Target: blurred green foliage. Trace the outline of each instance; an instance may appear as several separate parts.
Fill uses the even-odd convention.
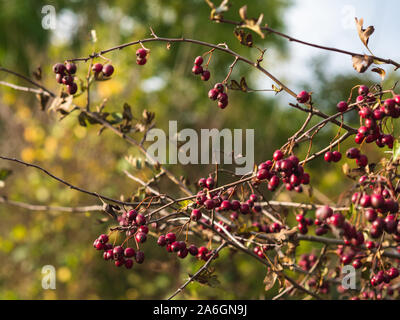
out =
[[[0,205],[0,299],[164,299],[187,278],[188,273],[193,274],[202,263],[190,258],[180,261],[155,246],[152,237],[143,245],[147,261],[142,265],[135,265],[132,270],[118,269],[106,262],[91,246],[94,239],[109,226],[96,222],[103,217],[100,213],[74,213],[36,212]],[[44,30],[41,25],[41,9],[46,1],[0,1],[0,28],[7,31],[0,33],[0,65],[30,76],[40,65],[43,75],[43,84],[56,91],[58,87],[51,71],[52,64],[71,58],[87,56],[89,53],[150,36],[149,26],[157,35],[165,37],[187,37],[214,43],[227,43],[231,49],[254,60],[259,56],[259,51],[241,46],[234,36],[232,26],[209,22],[210,9],[203,0],[178,1],[170,0],[124,1],[54,1],[58,23],[56,31]],[[224,79],[233,60],[231,56],[215,52],[210,63],[211,79],[206,84],[191,74],[193,59],[207,50],[196,45],[172,43],[168,51],[164,42],[145,44],[152,52],[145,67],[135,65],[136,46],[106,54],[117,70],[111,80],[95,84],[91,90],[92,104],[99,104],[107,98],[106,111],[121,112],[124,102],[129,103],[135,116],[140,117],[144,109],[155,112],[157,128],[168,129],[168,120],[178,120],[178,128],[255,128],[256,162],[270,158],[274,149],[282,145],[304,120],[306,116],[285,106],[287,98],[275,98],[273,94],[230,92],[230,106],[222,112],[206,97],[211,84]],[[106,130],[98,137],[98,126],[80,127],[75,113],[59,122],[58,115],[41,111],[35,96],[3,87],[0,91],[0,145],[1,153],[39,164],[58,176],[80,187],[116,198],[135,195],[138,185],[124,176],[122,169],[127,168],[145,180],[152,176],[150,170],[134,171],[124,159],[126,155],[142,157],[139,151]],[[225,250],[214,264],[220,284],[216,289],[192,283],[179,298],[198,299],[262,299],[272,297],[278,288],[265,293],[263,281],[267,269],[243,255]],[[98,204],[93,198],[68,189],[34,169],[2,163],[0,167],[10,167],[14,171],[0,192],[11,199],[30,203],[69,206]],[[323,74],[323,65],[316,64],[317,82],[306,84],[323,111],[334,113],[337,100],[346,99],[350,88],[360,82],[360,77],[343,75],[330,78]],[[226,17],[238,21],[238,9],[248,2],[248,16],[257,16],[261,11],[265,14],[264,21],[273,28],[284,30],[283,12],[291,4],[285,0],[273,0],[266,2],[234,1]],[[344,190],[348,184],[338,165],[324,175],[312,174],[315,189],[337,201],[339,188]],[[187,177],[192,183],[212,170],[211,166],[178,166],[168,166],[175,174]],[[239,63],[230,78],[238,80],[244,75],[250,88],[271,89],[259,87],[259,74],[247,65]],[[41,267],[50,264],[57,268],[57,290],[43,290],[41,286]],[[261,48],[275,48],[282,56],[286,54],[286,43],[277,37],[267,36],[264,41],[254,34],[255,43]],[[327,126],[312,146],[315,151],[335,135],[337,128]],[[316,160],[306,169],[312,173],[319,172],[324,164]],[[285,200],[309,200],[306,195],[283,194]],[[319,249],[305,242],[299,250],[299,254]],[[1,74],[0,79],[19,84],[24,83],[10,75]],[[78,76],[83,79],[87,72],[87,64],[79,63]],[[295,151],[304,157],[308,148],[305,144]],[[93,43],[90,37],[91,30],[96,30],[98,41]],[[84,105],[86,96],[76,98],[76,104]]]

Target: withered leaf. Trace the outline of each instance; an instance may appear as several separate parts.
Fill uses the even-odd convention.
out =
[[[268,291],[273,288],[274,285],[278,277],[276,273],[269,270],[265,277],[263,281],[263,282],[265,285],[265,291]]]
[[[50,98],[50,96],[46,94],[42,93],[38,94],[36,96],[39,101],[41,108],[42,111],[44,111]]]
[[[253,39],[251,34],[249,33],[243,32],[245,31],[240,29],[238,30],[234,30],[234,34],[241,44],[246,46],[251,47],[253,46]]]
[[[384,69],[377,67],[374,68],[370,70],[373,72],[374,72],[378,73],[381,77],[382,81],[385,79],[386,73]]]
[[[129,121],[131,121],[133,118],[131,110],[131,106],[127,103],[124,103],[123,110],[124,108],[123,115],[123,119],[125,119]]]
[[[211,267],[207,267],[209,268],[204,269],[197,277],[192,280],[201,283],[199,284],[207,285],[214,288],[215,287],[217,287],[220,283],[217,277],[217,275],[213,274],[215,270],[215,268]],[[189,273],[189,277],[191,278],[194,276],[190,274]]]
[[[228,11],[230,6],[229,1],[230,0],[223,0],[218,7],[215,6],[213,2],[209,0],[205,0],[211,9],[210,18],[211,20],[216,19],[222,18],[223,17],[222,14],[227,11]]]
[[[63,114],[67,114],[71,112],[75,107],[72,103],[73,100],[73,96],[71,95],[66,96],[62,95],[61,97],[56,97],[53,101],[51,105],[48,110],[50,111],[52,110],[60,112]]]
[[[42,78],[42,71],[40,65],[36,70],[32,72],[32,73],[36,80],[40,81]]]
[[[356,18],[355,18],[358,34],[360,38],[364,45],[368,48],[369,37],[373,34],[374,30],[375,30],[373,26],[368,26],[365,30],[363,27],[363,18],[360,18],[359,20]]]
[[[115,220],[117,220],[117,216],[116,213],[115,213],[112,205],[105,203],[103,205],[103,209],[105,213],[106,213],[112,218]]]
[[[260,35],[260,36],[263,40],[265,36],[261,28],[261,24],[263,19],[263,14],[260,14],[260,15],[258,19],[250,18],[252,19],[247,18],[247,4],[239,9],[239,14],[243,22],[243,23],[239,26],[243,28],[247,28],[255,32]]]
[[[228,86],[229,89],[234,90],[239,90],[245,92],[249,91],[249,89],[246,82],[245,77],[242,77],[240,81],[240,85],[236,80],[231,80],[230,84]]]
[[[143,119],[145,124],[149,124],[153,121],[155,117],[155,113],[154,112],[150,112],[145,109],[142,114]]]
[[[78,117],[79,124],[84,127],[86,127],[87,126],[86,121],[87,117],[85,113],[83,112],[81,112]]]
[[[365,72],[373,62],[373,58],[371,56],[365,55],[364,56],[358,55],[354,55],[353,57],[352,55],[352,60],[354,69],[358,72],[361,73]]]

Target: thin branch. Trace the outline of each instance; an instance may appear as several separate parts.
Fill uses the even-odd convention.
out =
[[[81,206],[73,207],[52,206],[46,205],[37,205],[11,200],[4,196],[0,196],[0,203],[9,205],[33,211],[53,211],[73,213],[78,212],[82,213],[83,212],[100,211],[98,212],[103,211],[103,207],[98,205]]]
[[[218,252],[224,248],[227,244],[224,240],[221,245],[216,249],[215,250],[207,262],[193,275],[181,286],[166,300],[170,300],[172,299],[177,295],[188,285],[198,277],[203,271],[207,269],[207,268],[210,264]]]

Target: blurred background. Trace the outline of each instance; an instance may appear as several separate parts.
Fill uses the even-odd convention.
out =
[[[92,247],[92,241],[110,225],[97,222],[104,216],[100,213],[75,213],[35,212],[0,204],[0,299],[164,299],[181,285],[202,264],[190,258],[179,261],[156,246],[152,238],[145,242],[146,262],[129,270],[116,268],[101,257]],[[59,88],[51,71],[52,64],[149,36],[149,26],[161,37],[187,37],[217,44],[224,42],[233,50],[253,60],[259,56],[259,50],[242,47],[233,34],[233,26],[213,23],[209,19],[210,9],[203,0],[176,1],[172,0],[121,1],[46,1],[0,0],[0,65],[29,76],[41,66],[44,85],[57,92]],[[168,51],[165,44],[153,42],[145,45],[152,50],[148,63],[142,67],[136,65],[135,46],[107,54],[116,69],[111,80],[95,83],[91,91],[94,106],[107,97],[106,111],[121,112],[124,102],[129,103],[135,116],[140,117],[144,109],[155,112],[157,128],[168,129],[168,120],[178,120],[178,130],[185,128],[255,128],[255,162],[265,161],[296,131],[305,119],[305,115],[287,105],[294,100],[285,93],[276,94],[269,92],[245,93],[230,90],[230,105],[222,112],[206,97],[211,85],[224,79],[234,58],[222,53],[214,53],[210,66],[211,79],[204,83],[191,73],[194,58],[207,50],[193,44],[172,44]],[[129,165],[124,156],[143,157],[137,150],[106,129],[99,137],[95,126],[81,127],[74,113],[61,121],[58,113],[42,111],[35,96],[2,86],[0,90],[0,153],[40,165],[74,185],[115,198],[133,196],[139,186],[121,172],[126,169],[145,180],[153,176],[149,169],[138,170]],[[248,3],[248,16],[255,17],[264,12],[264,23],[275,29],[303,40],[357,52],[366,51],[358,37],[353,17],[364,17],[364,26],[374,25],[376,30],[370,39],[369,46],[375,55],[400,61],[400,52],[397,37],[398,1],[339,1],[291,0],[247,1],[235,0],[225,18],[239,21],[238,9]],[[337,101],[347,100],[351,87],[361,83],[369,85],[382,81],[378,75],[369,71],[360,75],[353,70],[350,57],[290,43],[274,35],[267,35],[264,40],[253,33],[254,42],[258,47],[267,49],[262,65],[295,91],[308,90],[313,92],[313,99],[321,110],[329,114],[335,113]],[[214,264],[219,283],[214,289],[197,283],[189,285],[179,297],[190,299],[269,299],[276,293],[276,288],[265,293],[263,281],[266,269],[246,256],[225,251]],[[10,199],[35,204],[70,206],[100,204],[95,199],[67,188],[36,170],[0,161],[0,167],[14,170],[0,191]],[[327,165],[320,159],[307,165],[306,170],[311,173],[314,197],[284,192],[278,198],[283,200],[322,202],[325,198],[335,202],[351,183],[342,173],[340,164]],[[230,78],[238,80],[245,75],[249,87],[255,89],[271,89],[272,82],[248,66],[238,62]],[[192,184],[212,170],[211,166],[188,166],[170,165],[169,169],[179,176],[185,176]],[[57,290],[43,290],[41,284],[43,265],[53,265],[57,271]],[[337,127],[327,125],[313,142],[313,152],[325,146],[337,134]],[[42,7],[51,4],[56,10],[56,29],[47,31],[42,26]],[[388,72],[383,87],[391,87],[398,79],[391,67],[382,66]],[[303,242],[297,253],[317,251],[318,246]],[[20,79],[0,72],[0,80],[25,85]],[[376,161],[382,155],[373,147],[366,146],[368,157]],[[77,75],[84,80],[88,65],[80,62]],[[350,124],[357,125],[357,117],[347,113],[345,119]],[[296,149],[296,154],[304,158],[308,145]],[[74,102],[83,106],[87,98],[81,95]],[[91,40],[91,30],[96,30],[97,42]],[[346,150],[346,143],[340,148]]]

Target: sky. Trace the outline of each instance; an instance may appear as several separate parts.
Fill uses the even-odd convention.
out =
[[[293,0],[293,5],[283,13],[286,26],[286,30],[279,30],[291,36],[305,41],[359,53],[369,53],[358,37],[354,17],[364,18],[364,28],[370,25],[375,26],[375,33],[370,37],[369,46],[374,55],[385,58],[390,58],[396,61],[400,61],[400,43],[398,33],[400,22],[399,16],[400,8],[400,0]],[[269,71],[295,91],[303,90],[299,85],[304,82],[313,83],[313,72],[310,66],[312,59],[321,56],[327,61],[325,69],[328,74],[354,72],[350,56],[332,52],[324,51],[293,42],[289,42],[288,47],[288,57],[282,60],[276,50],[267,48],[268,50],[262,65]],[[58,16],[59,27],[53,33],[55,43],[68,41],[68,37],[76,31],[80,23],[78,18],[72,11],[64,10]],[[259,89],[270,89],[272,82],[260,74],[256,76]],[[121,10],[117,8],[112,9],[103,7],[104,14],[123,15]],[[150,88],[161,88],[163,85],[154,85],[154,79],[150,79],[144,85]],[[129,26],[131,32],[134,28],[131,21],[126,21],[126,16],[122,25]],[[387,71],[394,69],[388,66],[381,66]],[[265,10],[268,10],[268,0],[261,0],[266,3]],[[375,74],[376,80],[380,80],[379,75]],[[275,61],[269,65],[268,61]]]
[[[286,34],[304,41],[360,53],[369,53],[359,39],[355,25],[355,17],[364,18],[364,28],[370,25],[375,26],[375,31],[370,38],[369,47],[374,55],[384,58],[390,58],[396,61],[400,61],[400,46],[399,35],[400,21],[399,17],[400,7],[400,0],[337,0],[333,1],[323,0],[295,0],[294,5],[285,11]],[[289,58],[278,64],[271,65],[269,69],[273,74],[284,79],[296,89],[300,90],[297,85],[300,82],[313,80],[312,69],[309,68],[311,59],[322,55],[327,60],[326,69],[328,73],[339,73],[354,72],[350,56],[321,50],[291,42],[287,44],[289,49]],[[384,66],[385,71],[393,70],[393,68]],[[380,77],[376,75],[378,81]]]

